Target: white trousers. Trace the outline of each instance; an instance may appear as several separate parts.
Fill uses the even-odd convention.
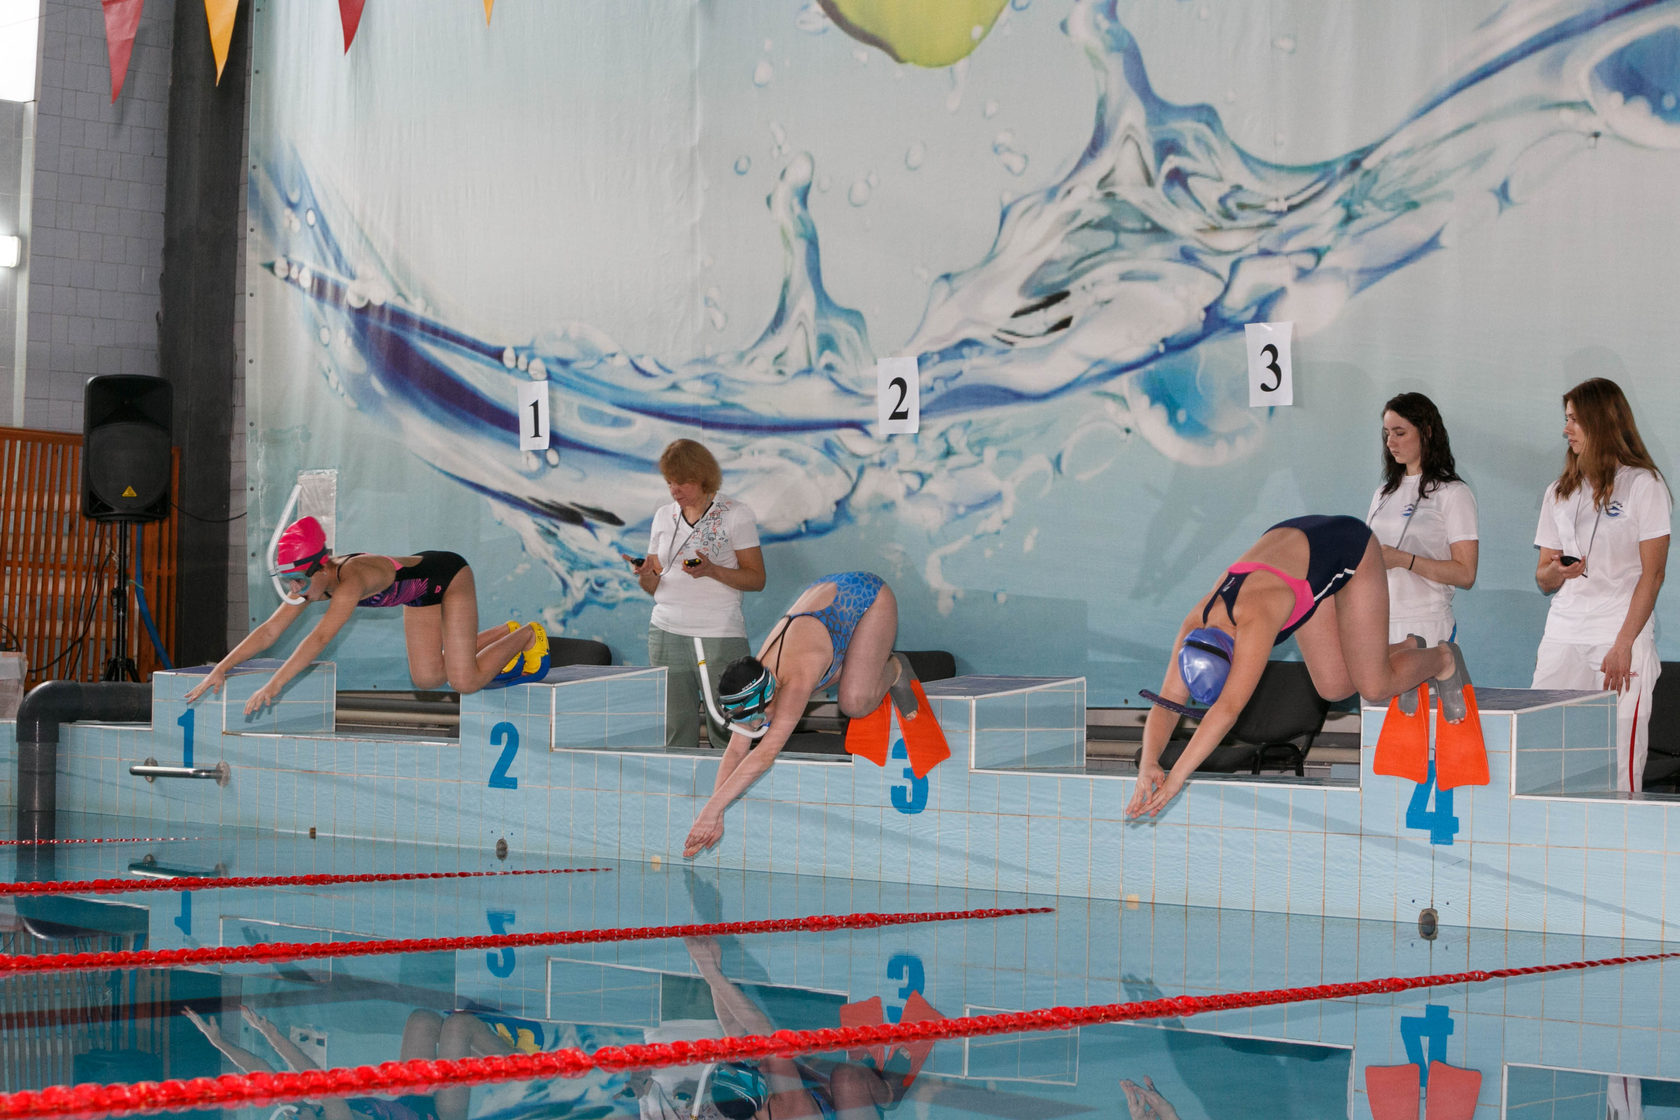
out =
[[[1634,641],[1632,653],[1633,686],[1617,697],[1617,790],[1641,791],[1648,752],[1648,729],[1653,690],[1661,669],[1653,637],[1648,632]],[[1532,688],[1603,690],[1604,680],[1601,666],[1612,645],[1608,643],[1595,645],[1577,644],[1543,639],[1539,647]]]
[[[1451,611],[1426,616],[1405,617],[1391,616],[1389,626],[1389,641],[1391,645],[1403,642],[1410,635],[1422,636],[1431,647],[1452,638],[1456,623]]]

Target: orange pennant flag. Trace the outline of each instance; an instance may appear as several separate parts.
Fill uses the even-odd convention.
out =
[[[125,80],[144,0],[101,0],[106,28],[108,55],[111,78],[111,100],[113,104],[119,98]]]
[[[204,0],[207,21],[216,68],[217,84],[222,76],[230,46],[239,0]]]
[[[344,51],[347,53],[359,27],[359,23],[362,16],[365,0],[339,0],[339,6],[343,31]]]
[[[491,21],[491,15],[494,3],[494,0],[483,0],[484,4],[484,8],[487,27]]]

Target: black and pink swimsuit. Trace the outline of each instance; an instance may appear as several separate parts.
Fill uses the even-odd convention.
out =
[[[414,564],[402,567],[394,558],[386,557],[396,569],[392,586],[358,601],[362,607],[429,606],[441,603],[445,592],[456,575],[469,565],[460,555],[446,551],[423,551],[416,554],[419,560]],[[363,554],[352,554],[344,559]]]

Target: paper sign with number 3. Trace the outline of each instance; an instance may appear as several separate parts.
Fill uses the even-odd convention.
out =
[[[1289,406],[1293,404],[1293,386],[1291,360],[1292,322],[1247,324],[1245,328],[1251,407]]]
[[[919,429],[919,374],[918,359],[914,356],[882,358],[877,362],[878,380],[878,434],[882,436],[897,434],[916,434]]]

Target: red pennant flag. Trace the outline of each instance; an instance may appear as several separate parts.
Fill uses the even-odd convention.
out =
[[[108,54],[111,77],[111,102],[115,103],[123,88],[144,0],[102,0],[103,12],[106,26]]]
[[[217,84],[219,84],[229,51],[239,0],[204,0],[208,28],[216,66]]]
[[[344,51],[347,53],[357,33],[364,6],[366,0],[339,0],[339,7],[343,31],[344,45]]]

